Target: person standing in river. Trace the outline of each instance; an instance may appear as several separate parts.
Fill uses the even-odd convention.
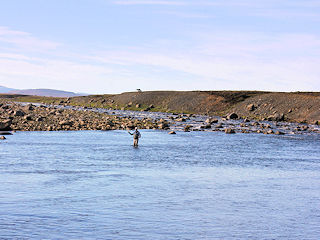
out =
[[[139,133],[137,126],[136,128],[135,126],[135,131],[132,133],[128,131],[129,134],[132,135],[133,135],[133,139],[134,139],[133,145],[134,147],[138,147],[139,138],[141,137],[140,131]]]

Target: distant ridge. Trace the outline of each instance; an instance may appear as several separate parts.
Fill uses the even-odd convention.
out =
[[[4,87],[5,86],[0,86],[0,93],[8,93],[8,92],[16,90],[16,89]]]
[[[32,95],[37,96],[56,97],[68,97],[85,96],[89,94],[84,94],[65,91],[60,90],[48,89],[26,89],[22,90],[13,90],[6,93],[15,94]]]

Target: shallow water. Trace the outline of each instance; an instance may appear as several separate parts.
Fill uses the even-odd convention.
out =
[[[132,148],[132,137],[124,131],[34,132],[19,132],[0,142],[0,238],[9,239],[177,239],[320,239],[320,138],[316,135],[283,136],[252,134],[242,134],[228,135],[217,132],[180,132],[176,135],[169,135],[163,131],[144,130],[142,136],[139,148]]]

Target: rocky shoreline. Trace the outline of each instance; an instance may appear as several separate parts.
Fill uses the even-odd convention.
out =
[[[157,123],[149,119],[138,120],[127,117],[122,118],[86,110],[82,111],[71,109],[65,109],[54,107],[50,107],[43,105],[38,106],[31,104],[23,105],[15,103],[0,103],[0,112],[1,116],[0,125],[0,131],[57,131],[80,130],[105,130],[128,129],[133,129],[136,125],[140,128],[153,128],[157,126]]]
[[[153,129],[168,130],[169,134],[173,134],[177,131],[182,131],[186,132],[193,131],[221,131],[227,134],[240,133],[251,133],[274,134],[280,135],[289,134],[320,134],[320,129],[318,123],[312,125],[308,124],[284,122],[282,116],[276,116],[268,121],[258,121],[240,118],[236,113],[231,113],[224,117],[218,117],[214,118],[202,115],[162,113],[113,110],[73,107],[62,105],[58,106],[38,104],[26,104],[11,102],[0,102],[0,135],[13,131],[66,131],[89,130],[130,130],[137,126],[140,129]]]

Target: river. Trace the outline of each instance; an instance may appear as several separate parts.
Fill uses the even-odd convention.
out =
[[[35,132],[16,132],[0,143],[0,238],[7,239],[320,239],[320,135],[287,135],[239,134],[229,135],[219,132],[179,132],[175,135],[169,135],[166,131],[142,130],[142,137],[137,148],[132,147],[132,137],[125,131]]]

